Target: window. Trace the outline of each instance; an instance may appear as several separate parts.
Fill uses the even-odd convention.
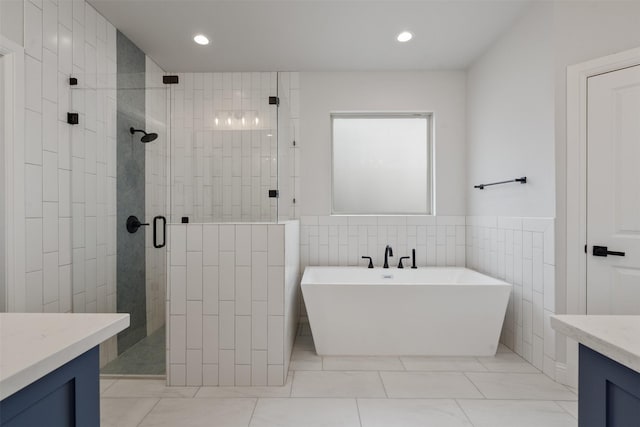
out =
[[[331,115],[332,125],[332,214],[372,215],[422,215],[431,214],[431,187],[432,183],[431,172],[431,115],[426,113],[381,113],[371,114],[337,113]]]

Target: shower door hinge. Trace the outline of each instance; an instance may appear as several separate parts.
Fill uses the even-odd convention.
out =
[[[74,86],[78,85],[78,79],[74,77],[70,77],[69,80],[69,84],[70,86]]]
[[[274,105],[279,106],[280,100],[279,102],[279,97],[275,96],[270,96],[269,99],[269,105]]]
[[[269,198],[278,198],[279,196],[279,191],[277,190],[269,190],[268,193]]]
[[[71,125],[78,125],[79,123],[79,114],[77,113],[67,113],[67,123]]]
[[[163,78],[163,84],[178,84],[179,82],[179,76],[177,75],[164,75]]]
[[[293,147],[297,146],[296,145],[296,141],[294,139],[292,143]]]

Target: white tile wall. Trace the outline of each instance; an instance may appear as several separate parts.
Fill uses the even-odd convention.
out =
[[[507,310],[501,341],[551,378],[555,378],[555,334],[550,325],[550,318],[555,309],[554,220],[550,218],[482,217],[469,216],[467,220],[467,267],[471,268],[513,284],[513,290]]]
[[[268,104],[268,97],[278,94],[277,72],[256,73],[179,73],[180,84],[171,86],[172,161],[171,179],[172,191],[172,222],[178,222],[182,216],[189,216],[191,222],[229,222],[276,221],[276,199],[268,198],[268,189],[277,189],[278,159],[283,154],[278,152],[277,116],[276,107]],[[298,91],[287,89],[283,96],[287,99],[286,106],[295,104],[288,101],[289,97],[297,97]],[[283,212],[289,213],[291,196],[287,196]]]
[[[115,171],[115,165],[108,165],[105,157],[95,154],[109,151],[115,153],[115,123],[108,120],[109,114],[115,114],[115,92],[96,87],[96,76],[116,69],[115,28],[83,1],[58,0],[24,1],[25,15],[26,80],[25,161],[27,231],[25,236],[27,263],[26,311],[45,311],[76,312],[115,311],[115,244],[108,246],[109,240],[115,242],[115,221],[107,221],[108,216],[115,217],[115,202],[107,199],[108,190],[115,192],[115,173],[108,174],[107,170]],[[102,347],[102,363],[115,356],[115,339]],[[80,125],[72,127],[65,122],[68,111],[80,112]],[[80,89],[74,91],[73,102],[68,81],[70,74],[79,77]],[[110,109],[98,109],[98,105],[105,104],[110,97]],[[101,21],[101,31],[96,30],[95,21]],[[115,76],[111,76],[111,87],[115,87]]]
[[[167,295],[167,304],[170,310],[167,343],[168,385],[284,385],[298,320],[299,224],[296,220],[280,224],[173,224],[169,226],[169,291]]]
[[[300,238],[301,245],[300,256],[301,269],[307,266],[337,265],[344,266],[366,266],[367,261],[360,256],[371,256],[375,266],[383,266],[385,245],[393,247],[394,257],[390,258],[390,264],[397,265],[400,256],[411,256],[411,250],[416,248],[416,262],[418,266],[465,266],[465,216],[304,216],[301,217]]]

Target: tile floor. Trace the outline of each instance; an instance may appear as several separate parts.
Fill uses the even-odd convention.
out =
[[[299,335],[296,340],[288,381],[284,387],[166,387],[163,380],[142,380],[126,379],[101,381],[102,405],[101,415],[103,427],[118,426],[296,427],[455,427],[577,427],[577,396],[572,390],[554,382],[508,349],[501,347],[495,357],[470,358],[420,357],[321,357],[315,354],[312,339],[307,335]]]
[[[101,374],[110,375],[165,375],[166,364],[165,360],[166,356],[166,350],[165,327],[163,326],[153,333],[138,342],[122,353],[114,360],[104,366],[101,370]]]

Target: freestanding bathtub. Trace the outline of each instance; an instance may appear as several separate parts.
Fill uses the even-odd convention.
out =
[[[346,267],[306,267],[301,286],[317,353],[321,355],[421,355],[444,356],[486,356],[495,354],[512,286],[505,282],[465,268],[446,268],[434,267],[413,269]]]

